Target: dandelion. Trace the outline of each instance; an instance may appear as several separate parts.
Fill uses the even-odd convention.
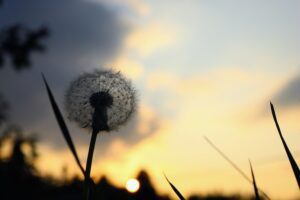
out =
[[[87,73],[80,76],[72,82],[70,87],[67,91],[65,103],[69,119],[78,123],[80,127],[92,129],[92,133],[90,143],[85,172],[85,194],[86,200],[91,199],[90,191],[91,183],[90,175],[93,156],[97,135],[101,131],[109,131],[117,129],[121,125],[127,122],[135,109],[136,104],[135,91],[131,85],[130,81],[125,78],[118,72],[116,73],[112,71],[96,71],[93,73]]]
[[[85,128],[98,129],[98,131],[109,131],[117,129],[121,125],[127,122],[134,110],[136,105],[135,92],[129,80],[122,76],[120,72],[115,73],[111,71],[96,71],[93,73],[87,73],[80,76],[71,83],[70,87],[67,91],[65,103],[66,110],[68,114],[68,118],[72,121],[77,122],[80,127]]]
[[[80,76],[72,82],[66,94],[65,104],[69,119],[78,123],[80,127],[92,129],[92,131],[85,171],[83,168],[77,154],[76,149],[62,115],[57,104],[44,75],[42,74],[50,102],[52,106],[54,113],[63,135],[80,169],[83,173],[85,178],[85,187],[84,191],[85,199],[88,200],[92,199],[92,195],[90,193],[91,189],[94,185],[90,175],[94,150],[97,136],[100,131],[111,131],[126,123],[134,111],[136,106],[136,102],[135,91],[131,85],[130,81],[125,78],[119,72],[107,71],[96,71],[93,73],[87,73]]]

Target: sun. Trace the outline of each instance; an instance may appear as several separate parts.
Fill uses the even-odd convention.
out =
[[[128,192],[133,193],[134,193],[138,191],[140,187],[140,184],[138,180],[134,179],[129,179],[126,184],[126,188]]]

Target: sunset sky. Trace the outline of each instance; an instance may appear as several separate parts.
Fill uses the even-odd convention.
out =
[[[286,141],[300,165],[300,31],[300,1],[296,0],[251,0],[244,1],[234,0],[164,0],[58,0],[54,1],[38,0],[6,0],[0,8],[0,27],[17,22],[33,28],[45,25],[50,29],[50,36],[44,42],[47,49],[46,53],[32,55],[32,69],[16,72],[8,65],[0,70],[0,92],[11,105],[10,114],[11,123],[19,124],[28,134],[32,132],[38,132],[40,157],[36,163],[43,174],[51,174],[61,176],[63,166],[67,166],[69,176],[80,173],[64,141],[54,117],[40,74],[41,70],[45,74],[62,111],[64,111],[64,94],[71,81],[83,72],[91,72],[95,69],[113,69],[121,72],[132,80],[138,94],[139,104],[137,113],[129,123],[118,131],[98,136],[92,172],[93,177],[98,178],[105,173],[116,185],[124,187],[128,179],[136,176],[140,169],[147,169],[159,192],[173,194],[163,175],[163,171],[185,196],[195,193],[208,193],[218,191],[226,193],[238,192],[249,194],[253,192],[252,186],[246,181],[221,157],[216,153],[202,137],[207,136],[221,149],[244,171],[250,176],[249,158],[252,162],[258,185],[268,194],[275,199],[285,199],[300,196],[297,184],[275,127],[268,103],[273,101]],[[89,139],[88,131],[79,128],[73,123],[66,120],[74,138],[81,160],[85,163]]]

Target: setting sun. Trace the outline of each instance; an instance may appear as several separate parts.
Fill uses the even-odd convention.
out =
[[[138,180],[134,179],[129,179],[126,184],[126,187],[127,191],[131,192],[129,193],[134,193],[138,191],[140,187],[140,184]]]

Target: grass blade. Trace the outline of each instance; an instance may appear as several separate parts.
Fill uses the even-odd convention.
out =
[[[255,178],[252,166],[250,159],[249,161],[251,172],[253,185],[255,194],[255,199],[257,200],[261,200],[259,194]]]
[[[84,176],[85,176],[85,172],[81,164],[78,156],[76,150],[69,132],[62,115],[57,104],[56,103],[49,86],[44,75],[42,73],[43,80],[45,84],[50,102],[52,107],[57,121],[65,139],[78,165],[80,169]]]
[[[252,180],[237,166],[232,160],[231,162],[231,158],[230,160],[228,156],[227,156],[215,145],[206,137],[204,135],[204,138],[210,145],[211,146],[224,158],[227,162],[229,162],[232,167],[244,177],[244,179],[248,180],[247,181],[252,183]]]
[[[299,190],[300,188],[300,172],[299,168],[288,147],[283,136],[278,122],[277,119],[274,107],[271,101],[270,104],[273,118],[279,134],[280,138],[282,142],[288,158],[290,163],[296,179],[298,184]]]
[[[167,181],[171,187],[173,191],[174,191],[180,200],[185,200],[185,199],[181,193],[179,191],[169,180],[165,174],[164,175]]]
[[[204,135],[204,138],[212,148],[218,152],[239,174],[240,172],[240,175],[252,185],[252,181],[236,164],[227,156],[213,143],[206,137]],[[262,190],[258,188],[258,189],[265,198],[270,200],[271,198]]]

